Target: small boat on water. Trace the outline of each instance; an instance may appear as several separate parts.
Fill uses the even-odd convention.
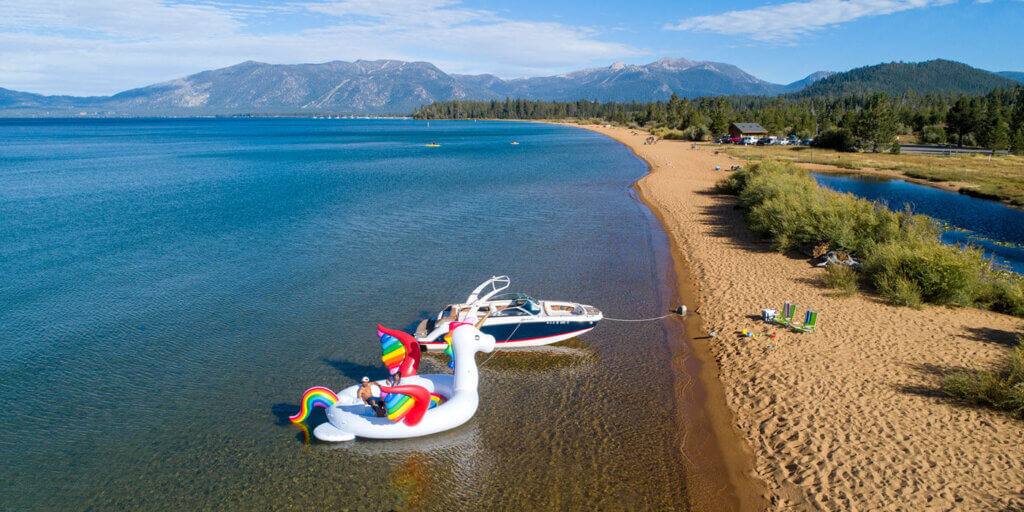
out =
[[[431,143],[425,145],[425,147],[440,147],[440,144],[439,144],[435,142],[431,142]]]
[[[593,329],[603,317],[602,312],[593,306],[572,302],[539,300],[521,293],[503,293],[510,285],[509,276],[495,276],[475,288],[463,303],[450,304],[432,318],[421,321],[417,328],[415,336],[422,347],[428,350],[444,350],[447,344],[443,337],[448,331],[448,324],[454,321],[474,323],[482,333],[494,336],[497,348],[508,348],[546,345],[579,336]]]
[[[509,144],[514,145],[518,145],[520,144],[516,141],[513,141]]]

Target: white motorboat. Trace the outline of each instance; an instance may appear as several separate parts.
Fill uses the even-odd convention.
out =
[[[448,324],[454,321],[474,323],[482,333],[494,336],[497,348],[509,348],[546,345],[579,336],[593,329],[603,317],[603,313],[593,306],[573,302],[538,300],[524,294],[514,293],[503,293],[510,285],[509,276],[495,276],[476,287],[463,303],[448,305],[434,317],[424,320],[419,324],[415,336],[421,347],[430,350],[443,350],[447,345],[443,335],[448,334]]]

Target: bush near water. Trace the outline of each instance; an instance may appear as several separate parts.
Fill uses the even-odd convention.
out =
[[[720,192],[737,195],[748,227],[758,235],[771,241],[776,251],[785,252],[809,243],[825,241],[834,249],[848,252],[862,261],[866,281],[892,304],[917,307],[924,303],[982,308],[1024,317],[1024,283],[1018,275],[998,268],[980,249],[972,246],[955,246],[942,243],[939,238],[941,232],[938,222],[929,217],[906,210],[895,212],[880,204],[823,188],[805,171],[788,162],[766,160],[732,174],[717,185]],[[835,277],[832,281],[851,294],[849,277]]]
[[[842,296],[852,296],[858,293],[859,289],[858,276],[856,271],[851,267],[844,265],[829,265],[825,270],[822,280],[823,284],[828,287],[837,290],[838,294]]]
[[[944,381],[944,392],[953,397],[968,402],[1007,411],[1019,418],[1024,419],[1024,342],[1019,340],[1019,345],[1012,351],[1004,369],[1000,371],[984,371],[978,372],[960,371],[946,377]]]

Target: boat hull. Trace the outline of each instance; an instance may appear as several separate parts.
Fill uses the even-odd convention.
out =
[[[566,321],[553,320],[549,321],[513,323],[490,325],[484,325],[480,330],[486,334],[494,336],[497,348],[511,348],[547,345],[576,337],[588,332],[596,326],[598,320],[586,321]],[[420,341],[421,347],[431,351],[444,350],[447,345],[443,339],[438,339],[434,341]]]

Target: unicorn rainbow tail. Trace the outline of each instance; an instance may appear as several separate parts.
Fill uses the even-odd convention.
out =
[[[324,387],[312,387],[304,392],[300,404],[300,411],[295,415],[288,418],[294,423],[300,423],[306,420],[310,414],[313,407],[319,406],[327,409],[338,401],[337,395],[329,389]]]

